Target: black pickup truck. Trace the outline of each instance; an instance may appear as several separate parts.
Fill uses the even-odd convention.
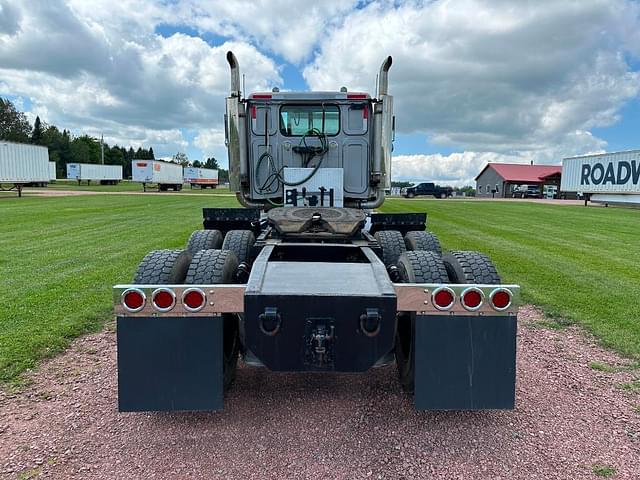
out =
[[[452,196],[453,190],[451,187],[442,187],[430,182],[424,182],[409,187],[403,188],[401,191],[402,196],[406,198],[412,198],[419,195],[431,195],[437,198],[446,198]]]

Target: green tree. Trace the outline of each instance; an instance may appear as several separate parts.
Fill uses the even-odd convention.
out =
[[[43,144],[44,129],[39,116],[36,116],[31,136],[31,143],[39,145]]]
[[[216,159],[213,157],[209,157],[204,164],[205,169],[206,168],[213,169],[218,169],[220,168],[218,163]]]
[[[194,160],[193,163],[193,167],[200,168],[204,165],[198,160]]]
[[[151,146],[149,149],[149,159],[155,159],[154,152],[153,153],[153,149]]]
[[[10,100],[6,99],[0,98],[0,139],[9,141],[29,143],[31,134],[31,127],[24,113],[18,111]]]
[[[183,166],[189,166],[189,162],[188,157],[185,153],[181,152],[177,152],[172,158],[172,161],[179,164]]]

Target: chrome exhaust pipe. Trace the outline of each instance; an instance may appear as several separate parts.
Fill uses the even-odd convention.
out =
[[[392,64],[392,57],[388,56],[383,62],[380,68],[379,77],[379,81],[378,96],[381,97],[387,95],[388,89],[388,72]]]
[[[228,51],[226,55],[226,59],[229,64],[231,72],[231,86],[230,97],[240,97],[241,95],[240,74],[239,69],[239,65],[236,57],[232,51]]]

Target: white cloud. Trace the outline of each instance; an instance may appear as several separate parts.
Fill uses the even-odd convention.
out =
[[[534,150],[528,150],[510,153],[466,151],[462,153],[417,155],[400,155],[392,157],[392,177],[394,181],[434,181],[438,183],[454,186],[476,185],[474,179],[487,163],[514,163],[527,164],[531,162],[538,164],[560,164],[562,159],[570,156],[597,153],[604,153],[606,142],[585,131],[576,131],[566,135],[564,143]]]
[[[179,130],[222,128],[225,97],[229,88],[229,71],[225,56],[228,49],[234,50],[242,62],[242,66],[252,74],[247,76],[247,89],[263,89],[282,82],[277,64],[253,46],[244,41],[229,41],[213,47],[200,38],[177,34],[167,38],[154,34],[152,30],[133,29],[130,36],[122,36],[125,25],[131,27],[143,21],[145,13],[159,22],[168,11],[151,8],[144,2],[138,10],[132,3],[126,11],[121,5],[113,10],[114,15],[103,24],[97,21],[96,15],[81,15],[90,7],[97,8],[96,2],[85,4],[81,2],[70,7],[60,1],[45,3],[33,1],[20,4],[18,28],[8,29],[14,33],[0,35],[0,93],[29,97],[33,105],[32,114],[42,114],[42,119],[78,133],[101,133],[124,144],[158,140],[158,154],[173,154],[180,145],[183,151],[187,143]],[[117,14],[123,20],[128,12],[129,20],[117,23]],[[99,12],[112,12],[107,7]]]
[[[221,166],[225,166],[228,165],[226,148],[224,143],[225,139],[224,130],[218,129],[204,129],[199,131],[198,135],[194,139],[194,143],[203,153],[203,160],[210,157],[216,158]]]
[[[640,74],[629,67],[627,59],[640,56],[640,4],[628,0],[604,0],[517,2],[502,0],[380,1],[332,0],[311,4],[290,0],[225,1],[81,0],[22,1],[0,0],[0,93],[30,99],[30,114],[80,133],[103,134],[110,143],[141,145],[152,141],[157,154],[168,156],[194,146],[225,163],[222,116],[230,79],[224,55],[228,48],[236,52],[250,92],[283,85],[282,69],[274,55],[304,67],[303,76],[314,90],[336,89],[345,84],[351,89],[372,91],[379,64],[388,53],[395,57],[389,80],[400,133],[423,135],[431,144],[451,146],[465,153],[448,155],[400,156],[394,160],[394,177],[447,179],[471,179],[485,160],[557,162],[565,155],[602,150],[607,145],[588,130],[617,123],[621,106],[640,93]],[[197,32],[214,43],[181,33],[163,39],[157,29],[168,25]]]
[[[426,134],[431,143],[463,148],[479,162],[482,152],[490,152],[496,158],[530,158],[542,162],[557,162],[561,159],[549,153],[562,151],[569,145],[577,151],[588,149],[602,141],[575,132],[616,123],[621,106],[640,92],[640,73],[630,70],[624,53],[637,54],[640,22],[638,5],[622,1],[588,0],[577,2],[519,2],[467,0],[428,2],[415,2],[399,5],[374,3],[350,15],[321,42],[317,57],[304,69],[304,76],[314,90],[337,89],[342,83],[355,90],[368,90],[383,58],[390,54],[395,59],[390,74],[390,93],[394,95],[398,130],[402,133]],[[471,167],[466,153],[449,157],[448,167],[469,178],[473,172],[459,169],[454,162],[459,160]],[[405,160],[408,169],[415,172],[416,159]]]

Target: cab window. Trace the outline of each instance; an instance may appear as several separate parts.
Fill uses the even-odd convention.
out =
[[[323,133],[329,136],[333,136],[338,134],[340,130],[339,111],[338,107],[334,105],[283,105],[280,110],[280,130],[283,135],[288,136],[302,136],[308,134],[313,131]]]

